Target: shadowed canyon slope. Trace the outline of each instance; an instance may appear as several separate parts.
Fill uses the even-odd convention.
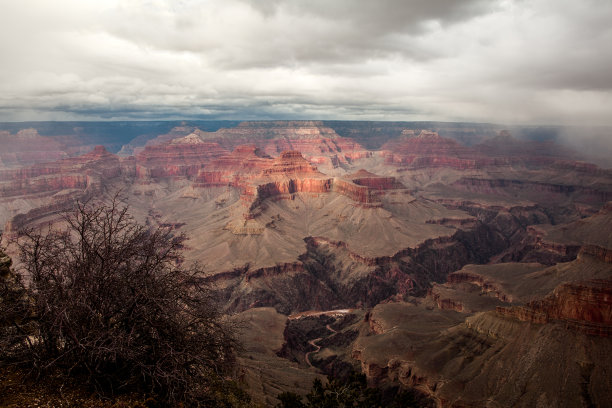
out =
[[[36,130],[13,130],[0,134],[7,147],[0,156],[0,224],[7,242],[21,229],[62,224],[61,214],[80,200],[104,199],[120,192],[138,221],[188,234],[186,260],[201,262],[226,311],[252,322],[253,328],[243,335],[252,358],[242,360],[244,381],[259,391],[253,393],[264,403],[292,385],[276,377],[285,373],[303,390],[320,372],[335,373],[348,366],[361,368],[373,383],[416,387],[443,406],[600,406],[610,399],[612,312],[612,171],[575,158],[579,155],[547,138],[526,138],[527,131],[511,133],[493,125],[432,124],[428,127],[396,123],[288,121],[194,126],[187,124],[133,136],[109,149],[84,143],[69,149],[71,137],[43,136]],[[302,312],[347,309],[346,313],[324,317],[294,317]],[[257,340],[261,326],[270,328],[270,338]]]

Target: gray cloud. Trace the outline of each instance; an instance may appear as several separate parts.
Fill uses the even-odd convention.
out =
[[[102,2],[32,0],[0,3],[0,77],[0,120],[173,118],[250,119],[295,118],[406,120],[448,120],[556,124],[612,124],[609,108],[612,104],[612,28],[612,3],[590,0],[489,1],[397,0],[366,1],[346,0],[208,0],[110,0]]]
[[[432,21],[437,21],[443,24],[450,24],[460,21],[468,20],[491,9],[493,3],[483,0],[450,1],[446,0],[413,0],[409,2],[402,0],[385,0],[356,2],[352,0],[337,0],[332,2],[324,0],[296,0],[284,1],[272,0],[259,2],[244,0],[248,4],[260,11],[267,17],[284,12],[296,15],[309,16],[314,16],[339,22],[344,22],[358,27],[368,34],[398,32],[416,32],[424,29],[423,24]]]

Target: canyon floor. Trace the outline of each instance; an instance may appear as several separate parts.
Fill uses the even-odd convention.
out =
[[[414,388],[440,406],[539,407],[607,406],[612,397],[612,170],[589,162],[589,158],[547,138],[533,137],[535,130],[485,125],[418,123],[284,121],[217,124],[207,129],[185,123],[171,129],[104,143],[104,138],[71,134],[45,134],[43,128],[0,132],[0,139],[10,147],[0,154],[0,223],[7,252],[17,259],[11,240],[23,228],[62,228],[62,213],[71,209],[76,200],[109,200],[118,193],[138,221],[187,235],[186,260],[202,264],[206,272],[201,278],[212,286],[229,318],[240,323],[244,348],[236,377],[257,402],[272,407],[281,391],[307,392],[315,378],[361,370],[373,386]]]

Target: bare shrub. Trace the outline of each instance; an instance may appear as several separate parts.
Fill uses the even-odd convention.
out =
[[[27,336],[31,329],[31,313],[29,300],[25,286],[24,286],[20,276],[11,269],[12,261],[0,248],[0,355],[4,360],[8,357],[14,358],[22,352],[22,344],[27,341]]]
[[[210,292],[198,278],[202,271],[197,267],[185,267],[182,251],[185,235],[176,236],[164,229],[152,229],[138,224],[128,213],[128,209],[116,198],[109,204],[78,203],[74,212],[65,217],[66,229],[50,229],[43,233],[31,230],[21,232],[18,242],[24,272],[30,279],[29,294],[35,328],[21,338],[22,360],[41,373],[54,370],[85,379],[103,395],[134,391],[152,393],[162,401],[198,406],[212,404],[219,389],[226,389],[224,377],[232,365],[236,342],[231,328],[224,324]]]

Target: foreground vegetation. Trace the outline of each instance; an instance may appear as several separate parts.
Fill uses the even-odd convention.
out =
[[[285,392],[278,395],[280,402],[276,408],[378,408],[399,408],[426,407],[430,406],[431,401],[410,390],[387,389],[385,393],[382,389],[368,387],[366,375],[353,372],[346,379],[330,378],[325,385],[318,379],[314,380],[311,391],[304,397],[292,392]]]
[[[9,271],[10,261],[3,257],[4,267],[0,296],[0,364],[30,373],[38,378],[53,378],[60,388],[76,381],[86,385],[100,397],[110,399],[133,393],[149,396],[160,405],[215,406],[239,406],[248,402],[248,396],[226,379],[232,368],[237,345],[232,328],[224,322],[209,291],[197,277],[202,272],[196,267],[185,267],[182,255],[184,237],[163,229],[152,229],[138,224],[116,197],[110,205],[79,203],[75,211],[64,218],[65,228],[48,229],[42,233],[34,230],[22,231],[17,241],[22,263],[20,272]],[[31,279],[27,288],[23,283],[23,274]]]

